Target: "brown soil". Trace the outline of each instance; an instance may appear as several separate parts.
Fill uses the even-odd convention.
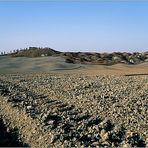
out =
[[[118,64],[110,66],[96,65],[91,65],[84,68],[81,68],[73,70],[63,70],[59,72],[60,71],[56,71],[56,73],[65,74],[72,74],[70,73],[77,74],[82,74],[80,73],[87,75],[121,75],[138,74],[148,74],[148,62],[145,63],[136,65],[132,65]]]
[[[15,109],[17,108],[12,107],[12,104],[7,102],[7,98],[5,97],[1,97],[0,95],[0,115],[4,121],[8,124],[10,129],[16,129],[20,132],[19,133],[18,137],[22,139],[23,143],[27,143],[29,146],[34,147],[44,147],[46,144],[45,140],[46,141],[50,141],[51,137],[49,134],[44,134],[40,129],[40,125],[34,120],[29,117],[22,111]],[[13,145],[9,145],[9,146],[13,146]],[[15,146],[19,146],[17,145],[15,145]],[[5,146],[7,146],[6,144]]]

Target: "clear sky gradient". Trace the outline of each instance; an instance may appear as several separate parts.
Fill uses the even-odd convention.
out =
[[[71,2],[65,1],[55,1],[57,2],[49,1],[42,2],[40,1],[27,1],[22,2],[18,1],[12,2],[9,1],[5,2],[0,1],[0,51],[9,51],[15,49],[21,48],[25,48],[30,46],[45,47],[50,47],[57,50],[64,51],[89,51],[106,52],[121,51],[119,52],[127,51],[131,52],[138,51],[148,51],[148,2],[140,2],[124,1],[120,2],[114,1],[110,1],[106,2],[97,0],[99,1],[75,1]]]

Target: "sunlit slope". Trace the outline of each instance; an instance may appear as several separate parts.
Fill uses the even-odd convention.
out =
[[[80,68],[80,66],[79,64],[75,64],[65,63],[64,59],[63,59],[60,57],[43,57],[33,58],[19,57],[15,58],[9,57],[3,56],[5,57],[0,57],[0,72],[46,72],[60,70],[68,70]]]
[[[45,57],[30,58],[24,57],[18,57],[14,58],[5,56],[1,56],[0,59],[0,73],[15,73],[19,72],[23,73],[36,72],[58,73],[62,73],[65,74],[70,73],[68,74],[78,73],[92,75],[117,75],[136,74],[148,74],[148,62],[143,63],[134,65],[122,64],[117,64],[108,66],[106,65],[78,64],[67,63],[64,61],[66,60],[61,57],[51,57],[53,56]]]

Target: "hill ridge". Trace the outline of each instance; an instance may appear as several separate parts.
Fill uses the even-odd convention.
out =
[[[37,47],[29,47],[29,48],[18,50],[17,50],[14,52],[7,55],[9,55],[13,57],[32,57],[57,56],[64,58],[66,63],[81,64],[85,64],[104,65],[112,65],[120,63],[129,64],[139,64],[148,61],[148,51],[144,52],[135,52],[131,53],[127,52],[118,52],[108,53],[86,52],[61,52],[47,47],[43,48]]]

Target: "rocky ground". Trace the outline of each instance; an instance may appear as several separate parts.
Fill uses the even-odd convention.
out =
[[[147,146],[148,139],[147,134],[148,129],[147,125],[148,101],[148,75],[136,76],[90,76],[77,74],[73,75],[44,74],[10,74],[0,75],[0,94],[3,98],[0,103],[4,106],[0,111],[1,117],[9,119],[12,124],[14,119],[19,124],[14,126],[17,127],[24,142],[31,146],[37,147],[40,139],[44,143],[44,147],[55,147],[59,146],[70,147],[94,147],[98,146],[109,147],[143,147]],[[18,112],[22,112],[22,119],[15,119],[16,112],[12,115],[13,110]],[[27,129],[27,124],[30,125],[31,129]],[[7,105],[11,107],[6,110]],[[21,130],[26,126],[25,131]],[[7,113],[11,109],[11,114]],[[24,120],[24,122],[20,122],[20,120]],[[37,130],[33,130],[34,127]]]

